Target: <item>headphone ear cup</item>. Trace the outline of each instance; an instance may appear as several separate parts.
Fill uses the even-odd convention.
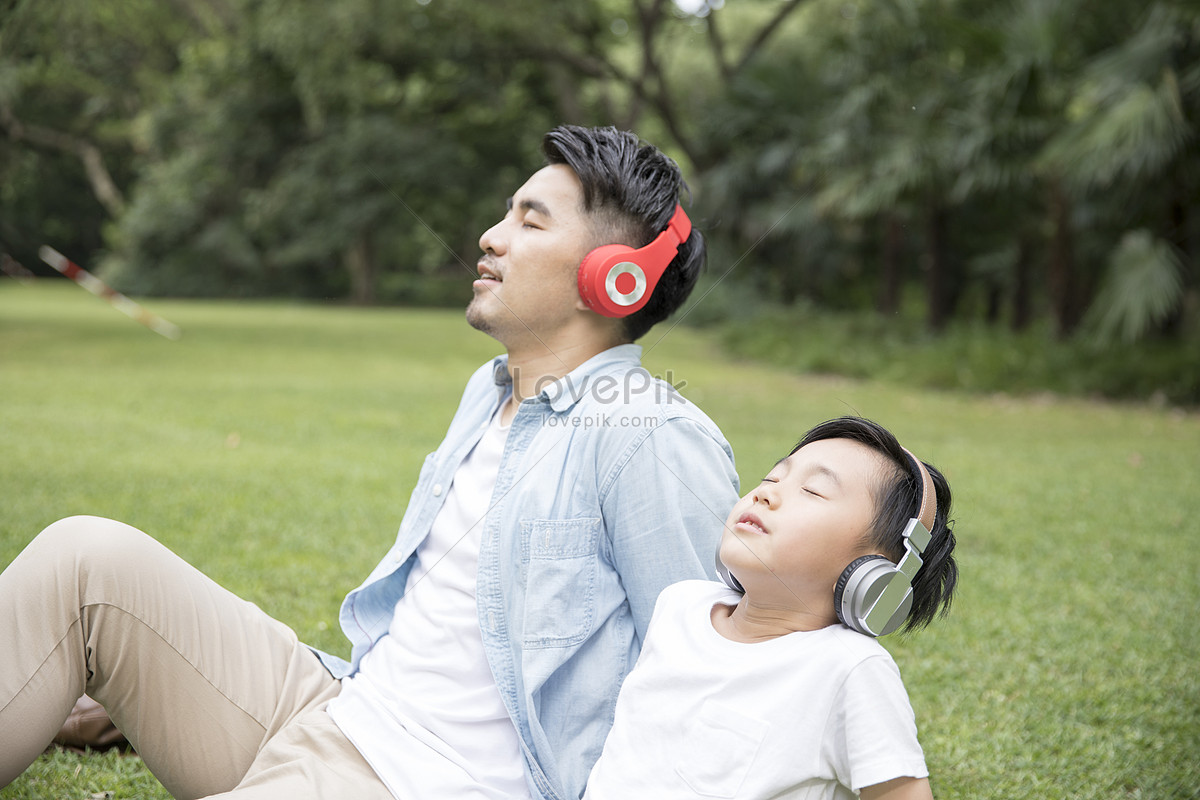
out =
[[[732,590],[745,594],[745,590],[738,580],[732,574],[724,564],[720,557],[720,545],[718,544],[715,561],[716,567],[716,572],[721,581]]]
[[[843,571],[836,582],[834,590],[834,606],[838,619],[853,630],[871,636],[878,636],[865,627],[864,617],[892,577],[898,574],[894,563],[881,555],[871,554],[854,559]]]
[[[628,316],[641,307],[654,287],[648,286],[644,271],[636,261],[637,253],[635,249],[625,245],[611,244],[598,247],[589,252],[582,261],[577,276],[579,294],[589,308],[603,316],[614,317]]]
[[[647,246],[635,248],[620,244],[598,246],[584,257],[577,273],[578,292],[588,308],[604,316],[615,318],[626,317],[640,310],[649,300],[664,272],[676,257],[682,244],[687,241],[692,231],[692,224],[681,206],[676,204],[674,212],[667,226]]]
[[[586,280],[590,285],[603,287],[603,281],[609,265],[617,263],[635,252],[634,248],[619,244],[610,244],[596,247],[585,256],[579,268],[579,281],[581,285]]]

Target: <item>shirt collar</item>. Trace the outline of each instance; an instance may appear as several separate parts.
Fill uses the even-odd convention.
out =
[[[555,412],[565,412],[578,402],[586,392],[586,386],[591,377],[613,365],[624,363],[634,365],[640,364],[642,346],[631,343],[626,343],[605,350],[580,365],[563,377],[545,386],[538,397],[548,403]],[[500,393],[508,391],[512,383],[512,378],[508,368],[508,358],[506,354],[493,359],[493,379]]]
[[[503,390],[512,385],[512,378],[507,366],[508,355],[502,355],[494,358],[492,363],[493,373],[493,379],[495,384],[499,390]]]

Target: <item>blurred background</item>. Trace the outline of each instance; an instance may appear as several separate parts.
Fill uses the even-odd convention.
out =
[[[1196,799],[1200,726],[1200,547],[1200,3],[1192,0],[113,0],[0,0],[0,486],[0,565],[42,526],[67,513],[104,513],[153,532],[199,567],[334,653],[343,645],[334,614],[341,597],[386,548],[422,456],[439,441],[465,375],[497,348],[462,322],[482,232],[503,214],[504,202],[540,163],[540,136],[559,123],[618,126],[662,147],[681,164],[693,192],[688,212],[710,241],[708,270],[687,306],[642,339],[651,371],[676,376],[730,436],[745,486],[778,458],[780,443],[818,419],[854,412],[881,419],[948,473],[956,487],[964,591],[950,618],[912,640],[890,640],[915,703],[939,798]],[[0,794],[5,800],[167,796],[145,769],[52,754]],[[179,343],[140,329],[38,260],[47,244],[184,329]]]
[[[689,210],[710,241],[709,271],[681,320],[717,329],[731,351],[809,371],[905,378],[923,385],[1009,392],[1054,391],[1195,407],[1200,397],[1200,8],[1182,0],[491,0],[0,0],[0,262],[9,274],[54,275],[37,257],[39,246],[50,245],[134,296],[304,298],[346,303],[461,307],[469,296],[479,234],[503,213],[503,202],[540,162],[539,137],[556,124],[616,125],[661,146],[682,165],[695,198]]]

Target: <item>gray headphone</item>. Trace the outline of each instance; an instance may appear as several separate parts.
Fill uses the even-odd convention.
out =
[[[856,559],[845,568],[836,582],[834,592],[834,608],[839,620],[852,629],[869,636],[876,637],[894,632],[906,620],[912,605],[912,582],[923,563],[922,555],[930,541],[936,513],[936,492],[931,476],[922,462],[905,449],[921,478],[921,491],[917,516],[908,521],[902,534],[905,552],[898,565],[879,554],[866,555]],[[720,559],[718,547],[716,562],[717,574],[725,584],[736,591],[745,592],[743,588]]]

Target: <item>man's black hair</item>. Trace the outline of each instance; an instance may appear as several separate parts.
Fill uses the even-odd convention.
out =
[[[879,453],[894,467],[876,488],[876,514],[867,535],[867,546],[898,563],[904,552],[902,533],[907,521],[918,514],[922,480],[910,457],[892,433],[876,422],[859,417],[842,417],[819,424],[805,434],[792,453],[812,442],[829,439],[848,439],[864,445]],[[951,493],[947,479],[934,467],[922,461],[933,480],[937,505],[931,540],[922,555],[923,563],[913,581],[913,604],[903,628],[906,632],[927,626],[939,613],[948,613],[957,582],[958,571],[953,552],[956,542],[949,518],[951,507]]]
[[[634,247],[644,247],[666,229],[682,193],[688,193],[688,188],[676,163],[655,147],[641,142],[635,134],[611,127],[593,128],[565,125],[556,128],[545,135],[541,146],[549,165],[564,164],[573,170],[582,184],[584,209],[597,215],[601,237],[609,239],[596,244],[624,244]],[[705,261],[705,243],[702,235],[694,224],[692,232],[662,276],[645,307],[622,320],[624,337],[629,341],[635,341],[681,306],[692,291]]]

